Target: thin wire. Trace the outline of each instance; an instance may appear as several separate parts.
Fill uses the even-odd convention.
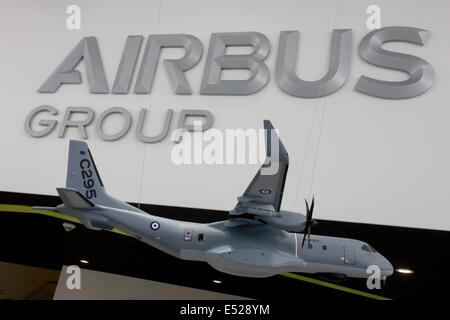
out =
[[[308,141],[307,145],[303,159],[302,164],[300,175],[297,185],[297,192],[294,201],[294,208],[297,202],[300,189],[300,185],[302,180],[303,180],[303,175],[307,156],[311,143],[311,139],[313,127],[315,120],[318,107],[314,107],[314,111],[312,119],[309,130],[308,137],[307,141]]]
[[[324,103],[324,104],[322,108],[322,115],[320,123],[318,137],[317,142],[317,146],[315,152],[313,168],[311,176],[310,185],[308,195],[308,199],[311,199],[311,195],[314,179],[317,166],[318,154],[321,139],[323,126],[326,108],[327,104],[327,100],[325,98]]]
[[[294,208],[297,202],[300,191],[300,187],[303,176],[305,165],[306,159],[310,148],[312,136],[313,124],[315,123],[317,110],[319,107],[321,101],[319,99],[316,103],[316,105],[312,119],[308,136],[308,141],[304,156],[300,175],[299,180],[297,186],[297,192],[294,201]],[[307,198],[310,199],[316,170],[317,167],[318,153],[322,132],[327,103],[327,97],[323,98],[324,103],[322,109],[322,115],[320,123],[316,150],[315,151],[313,169],[311,177],[310,185]],[[334,24],[335,28],[340,22],[342,14],[343,4],[343,0],[339,0],[338,6],[335,15]],[[323,89],[323,84],[319,90],[319,93],[321,93]]]
[[[322,131],[327,107],[327,103],[328,99],[326,97],[322,100],[324,101],[322,109],[322,115],[320,124],[319,129],[317,144],[317,146],[315,152],[313,168],[311,177],[310,186],[308,194],[308,199],[310,199],[316,171],[317,167],[318,157],[320,147],[320,143],[322,136]],[[335,18],[335,28],[340,24],[341,16],[342,16],[343,2],[345,0],[339,0],[339,3]]]
[[[144,170],[145,166],[146,154],[147,149],[145,143],[144,146],[144,151],[141,170],[140,184],[139,191],[138,208],[140,209],[142,193],[143,182],[144,176]],[[162,8],[162,0],[160,0],[159,4],[158,17],[157,19],[156,34],[159,34],[160,20]],[[149,92],[149,101],[147,109],[148,119],[149,117],[151,102],[151,95]],[[148,126],[147,129],[147,134],[149,134],[150,130],[150,126]]]

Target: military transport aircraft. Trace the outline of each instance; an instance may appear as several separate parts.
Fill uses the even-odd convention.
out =
[[[95,230],[110,230],[116,228],[166,253],[181,259],[203,261],[222,272],[234,275],[252,277],[267,277],[286,272],[312,273],[327,276],[368,278],[367,267],[376,264],[380,269],[380,279],[384,280],[393,273],[393,267],[387,259],[366,243],[358,240],[325,236],[311,235],[311,229],[316,222],[312,219],[314,207],[314,198],[309,206],[306,200],[306,215],[280,209],[289,162],[288,155],[270,121],[265,120],[264,124],[266,135],[266,160],[242,196],[238,198],[238,202],[234,209],[229,211],[229,220],[211,223],[196,223],[173,220],[152,215],[110,196],[106,192],[90,151],[86,142],[70,140],[66,188],[56,188],[63,203],[55,207],[32,207],[35,209],[56,211],[79,219],[87,228]],[[279,168],[273,174],[266,174],[262,171],[273,166]]]

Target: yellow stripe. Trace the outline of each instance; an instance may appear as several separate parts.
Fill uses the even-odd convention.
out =
[[[58,212],[43,210],[34,210],[31,206],[17,205],[4,204],[0,204],[0,211],[9,212],[27,213],[40,214],[45,215],[64,220],[72,222],[81,224],[81,223],[78,219]],[[113,232],[124,235],[129,236],[129,235],[117,229],[114,229],[110,231]]]
[[[280,275],[294,279],[303,281],[330,288],[353,294],[362,296],[373,299],[380,300],[392,300],[389,298],[385,297],[358,290],[350,288],[320,280],[292,273],[282,273]]]
[[[303,281],[326,287],[357,295],[363,296],[374,299],[381,300],[390,300],[392,299],[362,291],[353,289],[316,279],[292,273],[282,273],[280,275],[294,279]],[[45,210],[34,210],[31,206],[17,205],[4,204],[0,204],[0,211],[9,212],[29,213],[46,215],[52,217],[69,221],[77,223],[81,223],[78,219],[58,212],[49,211]],[[115,229],[110,231],[120,234],[124,235],[129,236],[129,235],[119,230]]]

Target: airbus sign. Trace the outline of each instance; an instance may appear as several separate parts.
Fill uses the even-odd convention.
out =
[[[200,90],[200,94],[211,95],[247,95],[256,93],[264,87],[269,79],[269,72],[264,60],[270,52],[270,43],[265,35],[255,32],[236,32],[232,33],[216,33],[212,34]],[[382,98],[399,99],[410,98],[421,94],[431,87],[434,77],[433,69],[427,61],[415,56],[385,50],[381,47],[383,43],[394,41],[402,41],[424,46],[429,31],[410,27],[387,27],[369,32],[362,40],[359,47],[361,57],[368,62],[377,66],[406,72],[410,76],[408,80],[397,82],[379,80],[361,76],[355,88],[359,92]],[[276,66],[276,82],[283,91],[296,97],[311,98],[326,96],[338,90],[345,82],[349,72],[352,35],[350,29],[337,29],[332,31],[331,56],[328,72],[322,79],[315,81],[305,81],[298,78],[295,72],[299,35],[299,31],[281,31]],[[134,90],[138,94],[146,94],[150,93],[161,49],[169,47],[180,47],[186,49],[186,53],[181,59],[164,61],[174,93],[179,94],[193,94],[184,73],[198,64],[202,54],[202,45],[199,39],[192,35],[184,34],[149,35]],[[37,91],[45,93],[53,93],[63,84],[76,84],[81,83],[80,71],[74,70],[80,61],[84,58],[89,87],[92,93],[109,93],[96,37],[85,37],[75,47]],[[143,36],[128,36],[112,90],[116,94],[128,93]],[[244,80],[221,80],[220,76],[223,69],[247,69],[251,71],[251,78]],[[253,53],[246,55],[227,55],[225,51],[227,46],[253,46]]]
[[[199,92],[203,95],[252,95],[263,89],[269,80],[269,68],[264,61],[270,52],[271,47],[268,39],[264,34],[256,32],[234,32],[230,33],[212,33]],[[428,31],[413,27],[395,26],[373,30],[363,37],[359,46],[360,56],[369,63],[384,68],[406,72],[410,76],[405,81],[386,81],[372,78],[361,75],[354,89],[364,94],[385,99],[402,99],[411,98],[422,94],[432,86],[434,78],[433,68],[426,60],[412,55],[390,51],[382,48],[383,43],[395,41],[424,45],[428,36]],[[304,81],[295,74],[299,42],[299,31],[281,31],[275,69],[276,83],[281,90],[290,95],[301,98],[315,98],[327,96],[337,91],[346,81],[350,70],[352,34],[351,29],[334,29],[332,33],[329,67],[324,77],[315,81]],[[185,55],[179,59],[165,59],[164,64],[174,93],[178,95],[191,95],[192,91],[185,74],[201,60],[203,45],[197,37],[187,34],[157,34],[149,35],[134,87],[134,94],[150,94],[162,48],[185,48]],[[109,90],[96,37],[83,37],[37,90],[41,93],[55,93],[62,84],[81,84],[81,74],[76,68],[83,59],[90,92],[96,94],[108,94]],[[129,35],[126,41],[111,92],[115,94],[125,94],[129,92],[143,37],[139,35]],[[115,140],[127,133],[131,123],[131,116],[128,111],[122,108],[112,108],[104,112],[97,123],[97,132],[103,140]],[[87,138],[84,127],[90,124],[93,118],[94,111],[87,107],[68,107],[58,136],[63,138],[66,126],[78,126],[82,137]],[[27,131],[33,138],[48,135],[56,125],[57,120],[40,120],[39,124],[46,129],[37,131],[32,128],[33,118],[39,113],[46,111],[56,116],[57,110],[51,106],[38,106],[28,115],[25,125]],[[109,136],[102,132],[101,123],[111,113],[119,113],[126,119],[124,128],[117,134]],[[145,108],[139,115],[138,137],[144,142],[158,142],[166,137],[173,111],[168,109],[163,131],[156,139],[143,137],[140,133],[145,117]],[[247,80],[221,80],[221,72],[226,69],[249,70],[251,75]],[[206,110],[184,110],[184,118],[180,119],[179,128],[193,130],[184,124],[184,119],[191,113],[206,117],[205,131],[212,123],[212,113]],[[226,47],[249,46],[254,50],[249,54],[226,54]],[[70,117],[73,112],[86,113],[86,121],[73,121]]]

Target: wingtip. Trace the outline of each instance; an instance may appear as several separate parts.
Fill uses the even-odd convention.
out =
[[[274,129],[274,128],[270,120],[265,120],[263,121],[264,125],[264,128],[267,129]]]
[[[72,138],[69,142],[70,147],[71,146],[80,145],[87,146],[87,143],[85,141],[79,140],[72,140]]]

